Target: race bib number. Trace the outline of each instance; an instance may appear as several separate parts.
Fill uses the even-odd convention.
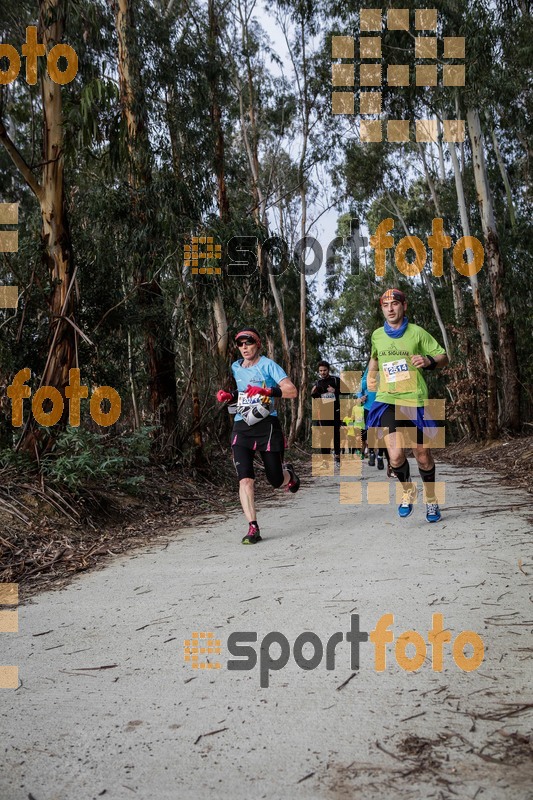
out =
[[[244,405],[251,406],[261,404],[262,396],[258,394],[251,397],[247,397],[246,392],[238,392],[238,405]]]
[[[321,395],[321,399],[328,399],[326,400],[333,399],[334,401],[335,397],[335,394],[333,393],[325,393]]]
[[[245,392],[238,392],[237,412],[249,426],[254,425],[268,417],[270,413],[270,399],[259,395],[248,397]],[[266,399],[268,402],[261,402]]]
[[[382,367],[386,382],[390,384],[408,380],[410,379],[410,371],[406,359],[401,359],[383,363]]]

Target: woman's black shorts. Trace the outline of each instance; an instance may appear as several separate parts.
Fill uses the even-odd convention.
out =
[[[266,477],[270,484],[276,488],[280,487],[283,482],[283,458],[285,446],[285,439],[279,421],[276,417],[270,416],[253,426],[249,426],[243,421],[235,422],[231,436],[231,442],[234,462],[239,480],[246,478],[255,479],[255,474],[253,464],[255,452],[260,453],[265,469]]]

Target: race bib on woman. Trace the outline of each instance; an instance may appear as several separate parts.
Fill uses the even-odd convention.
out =
[[[238,392],[237,412],[248,425],[253,425],[270,415],[270,411],[268,404],[262,403],[263,397],[259,395],[248,397],[245,392]]]

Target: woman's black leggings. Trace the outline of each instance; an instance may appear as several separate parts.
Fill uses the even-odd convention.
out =
[[[283,451],[258,451],[261,457],[265,468],[265,472],[267,480],[274,488],[278,488],[282,486],[284,478],[283,471]],[[254,457],[256,451],[237,445],[232,446],[233,458],[239,480],[246,478],[256,479],[253,465]]]

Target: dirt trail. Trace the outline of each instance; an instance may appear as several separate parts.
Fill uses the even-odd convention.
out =
[[[307,480],[297,496],[284,495],[259,513],[264,541],[255,547],[241,547],[242,516],[220,517],[177,532],[174,540],[122,556],[104,569],[80,576],[61,591],[44,593],[19,608],[20,633],[2,634],[2,663],[19,665],[20,689],[0,691],[4,749],[0,772],[1,800],[177,799],[262,798],[467,798],[531,800],[533,691],[531,685],[533,610],[533,557],[528,494],[501,486],[497,475],[440,464],[438,478],[447,482],[443,522],[428,526],[420,503],[408,520],[399,521],[394,505],[340,505],[338,477]],[[361,631],[371,631],[386,612],[394,615],[393,636],[415,629],[426,641],[433,613],[442,613],[454,640],[463,629],[479,633],[485,645],[485,661],[478,670],[461,672],[445,644],[443,672],[432,671],[430,646],[420,670],[406,673],[396,662],[394,644],[388,646],[385,672],[374,671],[374,644],[361,642],[359,670],[350,668],[351,647],[345,636],[335,647],[335,669],[326,670],[326,645],[333,633],[350,631],[351,615],[359,615]],[[184,643],[195,632],[213,632],[221,642],[220,669],[194,669],[184,659]],[[268,689],[260,687],[261,642],[269,632],[280,632],[292,648],[285,668],[270,672]],[[256,632],[258,665],[250,670],[228,670],[228,636],[238,632]],[[302,670],[292,657],[295,640],[304,630],[316,633],[324,646],[324,658],[314,670]],[[362,482],[383,480],[382,474],[364,465]],[[300,656],[310,660],[314,646],[306,644]],[[269,653],[276,660],[281,648],[273,643]]]

